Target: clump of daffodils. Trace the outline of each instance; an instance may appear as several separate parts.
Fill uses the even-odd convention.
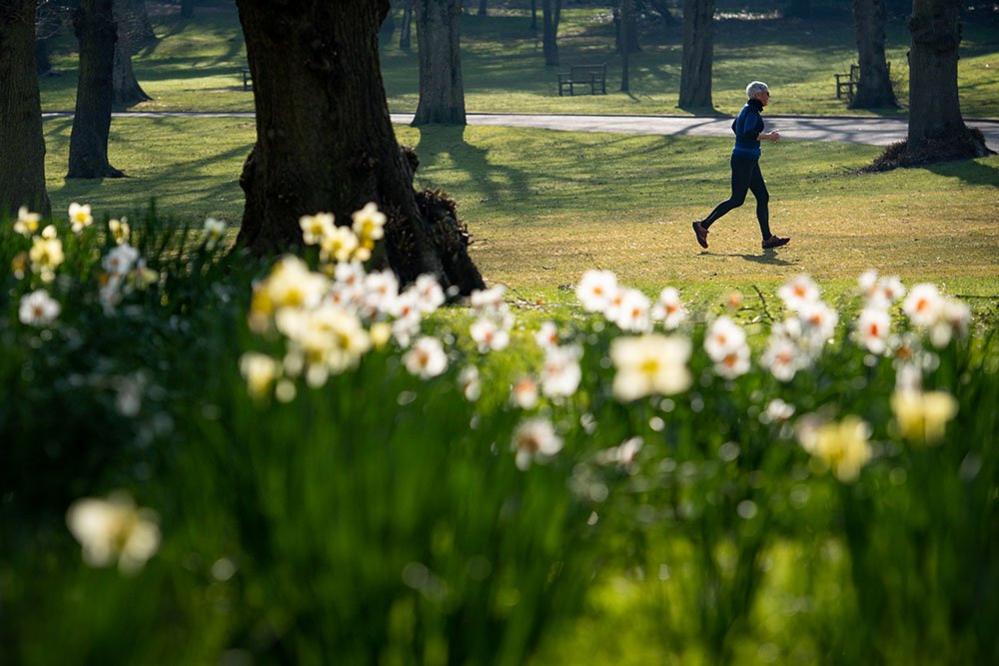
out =
[[[970,307],[958,300],[944,297],[934,284],[922,283],[912,287],[902,305],[903,310],[915,328],[928,333],[930,340],[935,347],[944,347],[949,343],[954,335],[962,336],[966,334],[971,317]]]
[[[325,263],[362,262],[369,259],[377,241],[383,237],[386,217],[374,203],[368,203],[361,209],[352,213],[352,226],[336,226],[334,214],[322,212],[301,217],[299,222],[305,244],[318,246],[320,251],[320,260]]]
[[[14,222],[13,228],[15,232],[29,238],[37,232],[40,225],[40,214],[30,211],[26,206],[20,206],[17,218]]]
[[[117,245],[122,245],[129,242],[131,234],[131,229],[125,217],[119,219],[111,219],[107,222],[110,235]]]
[[[659,323],[668,331],[677,329],[687,318],[687,313],[676,289],[669,287],[663,289],[655,303],[639,290],[620,285],[615,274],[606,270],[588,270],[583,275],[575,290],[576,295],[586,312],[600,313],[609,321],[624,331],[639,333],[651,332],[655,324]]]
[[[820,289],[808,275],[798,275],[783,285],[778,292],[784,304],[787,315],[784,320],[773,324],[766,348],[761,359],[762,364],[780,381],[790,381],[798,371],[811,367],[822,351],[827,341],[832,338],[839,319],[836,311],[821,299]]]
[[[840,421],[821,422],[813,415],[800,420],[797,429],[799,441],[804,449],[814,457],[821,467],[829,469],[841,482],[854,482],[859,476],[860,471],[872,457],[872,451],[869,443],[870,427],[866,422],[855,416],[847,416]]]
[[[502,350],[508,346],[510,339],[509,332],[513,325],[513,319],[508,304],[504,301],[505,287],[498,285],[489,289],[473,291],[470,297],[470,304],[476,317],[470,328],[470,334],[480,353]]]
[[[891,399],[891,405],[899,433],[905,438],[915,442],[930,444],[935,444],[944,438],[947,423],[957,414],[958,404],[955,398],[947,392],[939,391],[924,392],[916,390],[896,390]]]
[[[147,267],[138,250],[127,243],[127,241],[117,245],[102,258],[104,273],[101,278],[102,284],[99,294],[100,301],[106,313],[111,313],[124,296],[136,290],[144,290],[159,279],[159,273]]]
[[[113,495],[107,499],[87,498],[76,501],[68,510],[66,518],[69,530],[81,545],[84,559],[90,566],[105,567],[116,562],[120,570],[126,573],[136,573],[157,552],[160,542],[160,534],[156,514],[149,509],[138,508],[126,495]]]
[[[55,271],[65,260],[62,242],[58,237],[55,228],[51,225],[47,225],[40,234],[32,238],[32,245],[28,253],[28,257],[32,273],[38,275],[43,282],[52,282],[55,277]]]

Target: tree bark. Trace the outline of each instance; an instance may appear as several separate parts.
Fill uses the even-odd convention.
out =
[[[559,65],[559,58],[557,36],[560,19],[562,0],[542,0],[543,42],[543,51],[546,65],[555,66]]]
[[[784,18],[808,18],[811,14],[811,0],[790,0],[787,8],[784,12]]]
[[[414,192],[412,181],[416,163],[415,154],[401,152],[392,128],[380,70],[376,31],[389,7],[388,0],[300,0],[292,4],[261,0],[237,0],[254,85],[257,137],[239,180],[247,198],[238,243],[258,253],[278,252],[301,244],[300,215],[331,211],[340,223],[349,223],[351,213],[372,201],[388,216],[384,248],[386,260],[405,283],[426,272],[436,275],[445,288],[455,285],[462,294],[483,286],[481,277],[467,254],[468,237],[454,215],[441,213],[442,198]]]
[[[0,214],[16,214],[17,209],[23,205],[46,216],[50,216],[51,208],[45,185],[44,160],[45,152],[35,55],[35,0],[6,0],[0,4],[0,148]]]
[[[139,84],[135,76],[132,64],[132,57],[133,49],[131,27],[129,19],[131,0],[113,0],[113,10],[114,18],[117,28],[117,42],[115,46],[113,74],[113,108],[122,110],[151,99]]]
[[[909,54],[909,115],[907,150],[910,154],[922,152],[942,152],[941,159],[982,156],[989,153],[980,134],[971,132],[964,124],[960,109],[957,84],[958,50],[961,39],[960,13],[962,5],[961,0],[913,0],[913,13],[908,22],[911,38],[911,48]]]
[[[415,0],[405,0],[402,24],[400,30],[400,34],[399,49],[408,51],[411,47],[411,31],[413,12]]]
[[[482,16],[487,16],[487,0],[479,0],[477,15]]]
[[[873,108],[896,107],[897,102],[890,80],[885,54],[885,31],[886,13],[885,0],[853,0],[853,5],[860,72],[860,78],[856,92],[850,105],[851,108]]]
[[[433,124],[466,125],[466,119],[461,68],[459,24],[461,9],[460,0],[417,0],[416,9],[420,69],[419,67],[420,90],[419,101],[412,125],[417,126]]]
[[[79,43],[79,74],[76,107],[70,140],[69,165],[67,178],[88,178],[121,177],[123,173],[110,165],[107,155],[113,96],[113,67],[117,37],[111,0],[81,0],[79,8],[74,12],[74,26]]]
[[[684,0],[683,9],[683,45],[680,89],[678,107],[686,109],[713,108],[712,93],[713,31],[714,0]]]
[[[131,53],[134,54],[140,46],[156,42],[157,38],[147,11],[145,0],[127,0],[129,6],[126,16],[132,47]]]
[[[622,46],[630,44],[631,34],[636,26],[633,17],[634,10],[633,0],[621,0],[621,19],[620,23],[621,29],[620,42]],[[621,48],[622,60],[621,92],[630,92],[630,48]]]

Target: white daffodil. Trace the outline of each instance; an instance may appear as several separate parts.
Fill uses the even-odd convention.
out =
[[[886,352],[890,331],[890,315],[884,310],[877,307],[868,307],[863,310],[858,318],[856,328],[856,337],[858,342],[874,354],[882,354]]]
[[[511,391],[511,402],[519,408],[527,410],[532,409],[537,405],[539,397],[539,391],[537,383],[532,377],[525,376],[518,379],[513,385]]]
[[[746,336],[744,330],[726,316],[720,316],[712,322],[704,341],[704,347],[710,358],[717,363],[722,361],[731,351],[740,349],[746,345]]]
[[[36,233],[40,225],[41,214],[31,212],[26,206],[21,206],[18,211],[18,215],[13,226],[14,231],[26,237],[29,237]]]
[[[138,250],[126,243],[117,246],[108,252],[103,258],[102,263],[104,268],[109,274],[117,276],[123,276],[131,270],[140,256]]]
[[[439,340],[435,338],[426,336],[418,339],[404,356],[403,361],[407,369],[411,374],[416,375],[424,379],[428,379],[442,374],[447,368],[447,357]]]
[[[313,215],[305,215],[300,217],[299,223],[303,236],[303,242],[308,245],[319,245],[328,235],[332,234],[335,228],[335,218],[333,214],[329,213],[320,212]]]
[[[62,264],[65,258],[61,240],[54,236],[46,237],[44,233],[41,237],[34,237],[28,254],[31,266],[32,272],[40,276],[43,281],[50,282],[55,278],[55,269]]]
[[[512,449],[515,453],[515,462],[517,467],[522,470],[527,470],[532,462],[544,462],[559,452],[563,447],[563,441],[556,433],[552,424],[548,419],[539,417],[530,419],[520,424],[514,433],[511,445]]]
[[[492,316],[502,312],[505,308],[504,295],[507,288],[503,285],[496,285],[493,287],[482,290],[473,290],[470,296],[470,305],[478,316]]]
[[[921,283],[912,287],[902,306],[903,310],[913,324],[920,328],[927,328],[935,324],[940,317],[944,301],[936,286],[931,283]]]
[[[666,330],[674,330],[687,319],[687,312],[679,296],[679,292],[675,288],[667,287],[662,290],[657,301],[652,310],[652,316],[653,320],[661,322]]]
[[[240,359],[240,370],[246,382],[249,393],[256,398],[267,394],[272,384],[280,374],[281,366],[276,360],[267,355],[255,352],[245,352]]]
[[[768,368],[775,378],[783,382],[791,381],[799,369],[799,349],[792,341],[785,337],[772,335],[768,342],[768,345],[761,359],[763,365]]]
[[[477,401],[481,394],[481,388],[480,375],[477,367],[473,365],[468,365],[463,368],[458,377],[459,386],[465,398],[471,402]]]
[[[820,300],[816,300],[809,303],[804,303],[798,311],[798,315],[808,336],[814,339],[819,345],[833,336],[838,320],[838,313],[824,302]]]
[[[589,312],[606,312],[618,290],[617,277],[613,272],[605,270],[591,270],[585,272],[576,288],[576,295],[585,310]]]
[[[127,221],[127,217],[119,219],[109,219],[108,226],[109,232],[116,244],[120,245],[128,243],[130,236],[130,226]]]
[[[385,215],[379,211],[375,203],[370,202],[361,209],[352,214],[353,230],[362,243],[366,241],[371,242],[381,239],[384,235],[384,228],[387,219]]]
[[[595,462],[602,465],[615,465],[626,470],[630,470],[643,446],[645,441],[640,437],[632,437],[621,444],[617,446],[602,450],[595,457]]]
[[[116,560],[120,570],[126,573],[135,573],[156,553],[160,543],[160,534],[156,514],[150,510],[137,508],[126,495],[113,495],[107,499],[85,498],[73,503],[68,510],[66,519],[69,530],[82,546],[84,559],[90,566],[101,567],[107,566]]]
[[[651,334],[638,337],[619,337],[612,342],[610,354],[617,371],[612,385],[614,394],[620,401],[630,401],[654,394],[669,395],[681,392],[689,388],[691,381],[690,373],[686,365],[691,353],[691,345],[688,339],[677,336],[668,337],[656,334]]]
[[[766,424],[773,423],[781,423],[790,419],[795,412],[795,407],[778,398],[770,400],[765,410],[761,413],[759,418],[761,422]]]
[[[792,311],[797,311],[804,305],[818,300],[820,293],[817,285],[809,276],[802,274],[793,278],[786,283],[778,290],[778,294],[783,301],[786,308]]]
[[[651,327],[651,302],[646,295],[635,289],[621,289],[620,294],[620,300],[612,299],[612,305],[607,312],[607,317],[620,328],[625,331],[640,333],[649,331]]]
[[[436,277],[430,274],[425,274],[419,276],[414,284],[411,288],[416,295],[416,305],[423,314],[428,314],[437,310],[445,301],[445,295]]]
[[[557,327],[555,323],[551,321],[545,321],[540,328],[535,334],[535,341],[544,351],[558,346],[559,342],[559,336]]]
[[[510,340],[508,331],[499,327],[493,320],[486,318],[480,318],[471,324],[470,331],[471,337],[476,343],[479,353],[486,353],[496,350],[501,350],[507,347]]]
[[[734,379],[748,372],[750,368],[750,352],[748,345],[744,344],[740,346],[730,348],[715,362],[714,369],[717,374],[727,379]]]
[[[91,205],[81,205],[75,202],[70,204],[68,212],[69,220],[73,233],[79,234],[84,228],[88,227],[92,224],[93,220],[91,212]]]
[[[581,369],[578,361],[582,354],[582,349],[574,346],[548,348],[540,373],[542,392],[549,397],[567,397],[575,394],[581,379]]]
[[[24,324],[37,327],[49,326],[60,315],[61,306],[43,289],[38,289],[22,297],[19,306],[19,320]]]
[[[209,217],[204,220],[203,229],[205,237],[206,248],[210,250],[214,249],[220,239],[224,236],[226,228],[226,222],[215,218]]]
[[[321,238],[320,245],[320,261],[348,262],[352,258],[359,245],[357,237],[351,229],[346,227],[335,227]]]

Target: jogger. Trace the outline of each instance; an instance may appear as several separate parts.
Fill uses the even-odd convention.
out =
[[[768,87],[763,82],[755,81],[747,86],[746,93],[749,100],[731,126],[736,138],[731,159],[731,194],[729,198],[717,205],[707,218],[692,224],[698,243],[704,248],[708,247],[707,239],[709,226],[733,209],[743,205],[747,191],[752,191],[757,203],[756,212],[762,238],[762,248],[767,249],[776,248],[789,242],[790,238],[781,238],[772,234],[769,227],[769,194],[759,166],[761,140],[776,141],[780,138],[779,132],[764,133],[764,122],[761,114],[763,109],[769,102],[770,95]]]

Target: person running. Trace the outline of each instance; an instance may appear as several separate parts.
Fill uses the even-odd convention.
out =
[[[714,222],[734,208],[741,206],[745,200],[747,189],[752,191],[757,203],[756,212],[762,236],[762,247],[767,250],[788,244],[790,238],[782,238],[772,234],[769,227],[768,192],[759,165],[761,140],[777,142],[781,135],[775,131],[764,133],[764,122],[761,116],[762,108],[768,104],[770,96],[768,85],[759,81],[753,81],[746,88],[747,102],[731,126],[736,137],[731,160],[731,197],[717,205],[706,219],[693,222],[692,226],[701,247],[707,248],[708,229]]]

